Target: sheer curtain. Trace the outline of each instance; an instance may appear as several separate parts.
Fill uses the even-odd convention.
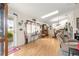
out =
[[[29,34],[33,31],[31,31],[31,26],[30,22],[28,22],[27,27],[27,34]]]

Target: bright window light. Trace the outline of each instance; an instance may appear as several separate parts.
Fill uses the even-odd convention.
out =
[[[27,32],[28,34],[31,33],[31,25],[29,24],[27,24]]]
[[[59,22],[59,24],[63,25],[67,23],[65,22],[69,21],[66,19],[64,20]]]
[[[59,20],[65,19],[67,17],[65,16],[58,16],[60,17],[56,17],[50,20],[51,22],[55,22]]]
[[[59,12],[57,9],[56,11],[49,13],[41,17],[43,19],[50,16],[60,13]]]
[[[52,23],[52,27],[55,28],[58,23],[54,23],[53,25]]]
[[[68,19],[65,19],[59,22],[59,24],[61,25],[57,26],[57,23],[52,24],[52,27],[56,29],[64,28],[64,27],[66,23],[67,21],[68,23]]]

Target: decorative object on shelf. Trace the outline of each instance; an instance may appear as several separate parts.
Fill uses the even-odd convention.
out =
[[[17,23],[21,26],[23,24],[23,20],[22,19],[21,21]]]
[[[21,26],[22,26],[23,22],[23,21],[22,19],[19,23],[18,21],[18,25]],[[21,28],[18,30],[22,31],[24,29]]]
[[[13,15],[18,16],[16,13],[13,13]]]

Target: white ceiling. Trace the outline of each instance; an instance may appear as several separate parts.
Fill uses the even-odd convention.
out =
[[[57,16],[70,11],[73,10],[75,4],[73,3],[12,3],[8,5],[13,8],[27,16],[28,15],[35,18],[40,20],[41,21],[48,23],[50,23],[50,21],[49,20]],[[56,11],[54,10],[59,10],[59,14],[53,16],[43,19],[41,19],[41,15],[42,16],[51,12]],[[78,3],[77,5],[79,5]]]

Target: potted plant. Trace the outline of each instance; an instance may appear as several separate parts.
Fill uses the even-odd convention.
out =
[[[13,41],[13,33],[12,32],[8,32],[8,41],[11,42]]]

